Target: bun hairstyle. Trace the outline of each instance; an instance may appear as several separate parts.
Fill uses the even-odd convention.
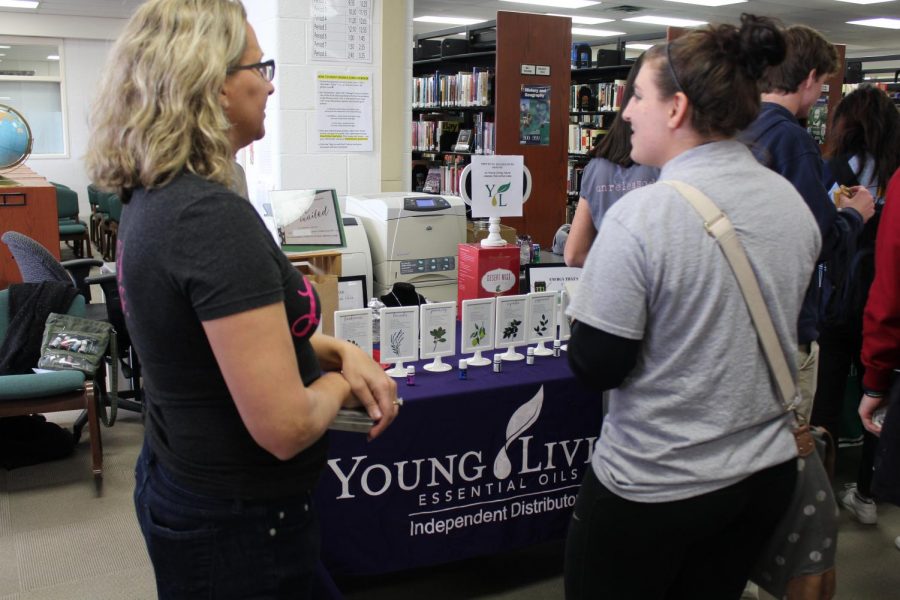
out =
[[[690,101],[690,115],[692,127],[701,135],[731,137],[748,126],[758,113],[760,104],[760,80],[771,66],[780,64],[785,58],[786,44],[781,28],[770,18],[742,14],[740,27],[720,24],[692,31],[666,45],[658,45],[648,50],[647,61],[659,61],[656,83],[664,99],[682,91]]]

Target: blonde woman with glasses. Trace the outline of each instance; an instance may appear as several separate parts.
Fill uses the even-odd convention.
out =
[[[288,262],[249,203],[228,189],[234,178],[233,157],[239,149],[263,137],[266,101],[273,92],[274,61],[266,60],[239,0],[149,0],[138,9],[111,51],[94,112],[87,166],[96,185],[118,192],[126,203],[118,235],[117,274],[128,329],[144,368],[146,408],[145,443],[136,468],[135,506],[162,598],[308,598],[318,555],[317,527],[310,494],[326,458],[325,431],[341,407],[363,405],[376,423],[369,437],[379,436],[397,414],[396,386],[376,364],[355,346],[314,332],[322,315],[315,290]]]

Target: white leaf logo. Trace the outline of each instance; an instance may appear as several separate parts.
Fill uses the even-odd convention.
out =
[[[503,293],[513,288],[516,283],[516,277],[514,273],[508,269],[499,268],[486,272],[481,279],[481,285],[484,290],[493,293]]]
[[[506,428],[506,440],[504,446],[498,454],[494,462],[493,473],[499,479],[505,479],[509,477],[512,471],[512,466],[508,456],[507,451],[511,444],[536,422],[540,414],[543,400],[543,386],[541,386],[534,397],[517,409],[513,414]]]

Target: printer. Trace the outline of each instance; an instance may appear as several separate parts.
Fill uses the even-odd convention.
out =
[[[346,243],[346,247],[339,250],[342,255],[342,276],[364,276],[367,296],[366,301],[374,295],[373,284],[373,266],[371,253],[365,229],[358,217],[345,214],[342,217]]]
[[[414,285],[419,293],[434,302],[457,301],[458,261],[458,244],[466,242],[465,206],[461,198],[412,192],[392,192],[346,196],[346,215],[357,217],[364,226],[372,255],[375,297],[387,294],[395,282],[406,282]]]

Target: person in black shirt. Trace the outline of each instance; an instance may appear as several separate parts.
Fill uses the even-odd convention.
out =
[[[87,164],[95,185],[118,192],[126,203],[117,237],[117,275],[126,324],[143,366],[147,414],[145,442],[136,470],[135,507],[153,565],[160,598],[309,597],[318,555],[317,529],[309,494],[326,460],[325,431],[341,407],[363,405],[376,422],[369,437],[379,436],[397,414],[396,384],[358,347],[315,332],[321,318],[319,300],[311,284],[291,266],[250,204],[228,189],[234,179],[234,152],[263,136],[266,100],[273,92],[274,62],[266,60],[239,0],[150,0],[139,8],[112,49],[95,108]]]

